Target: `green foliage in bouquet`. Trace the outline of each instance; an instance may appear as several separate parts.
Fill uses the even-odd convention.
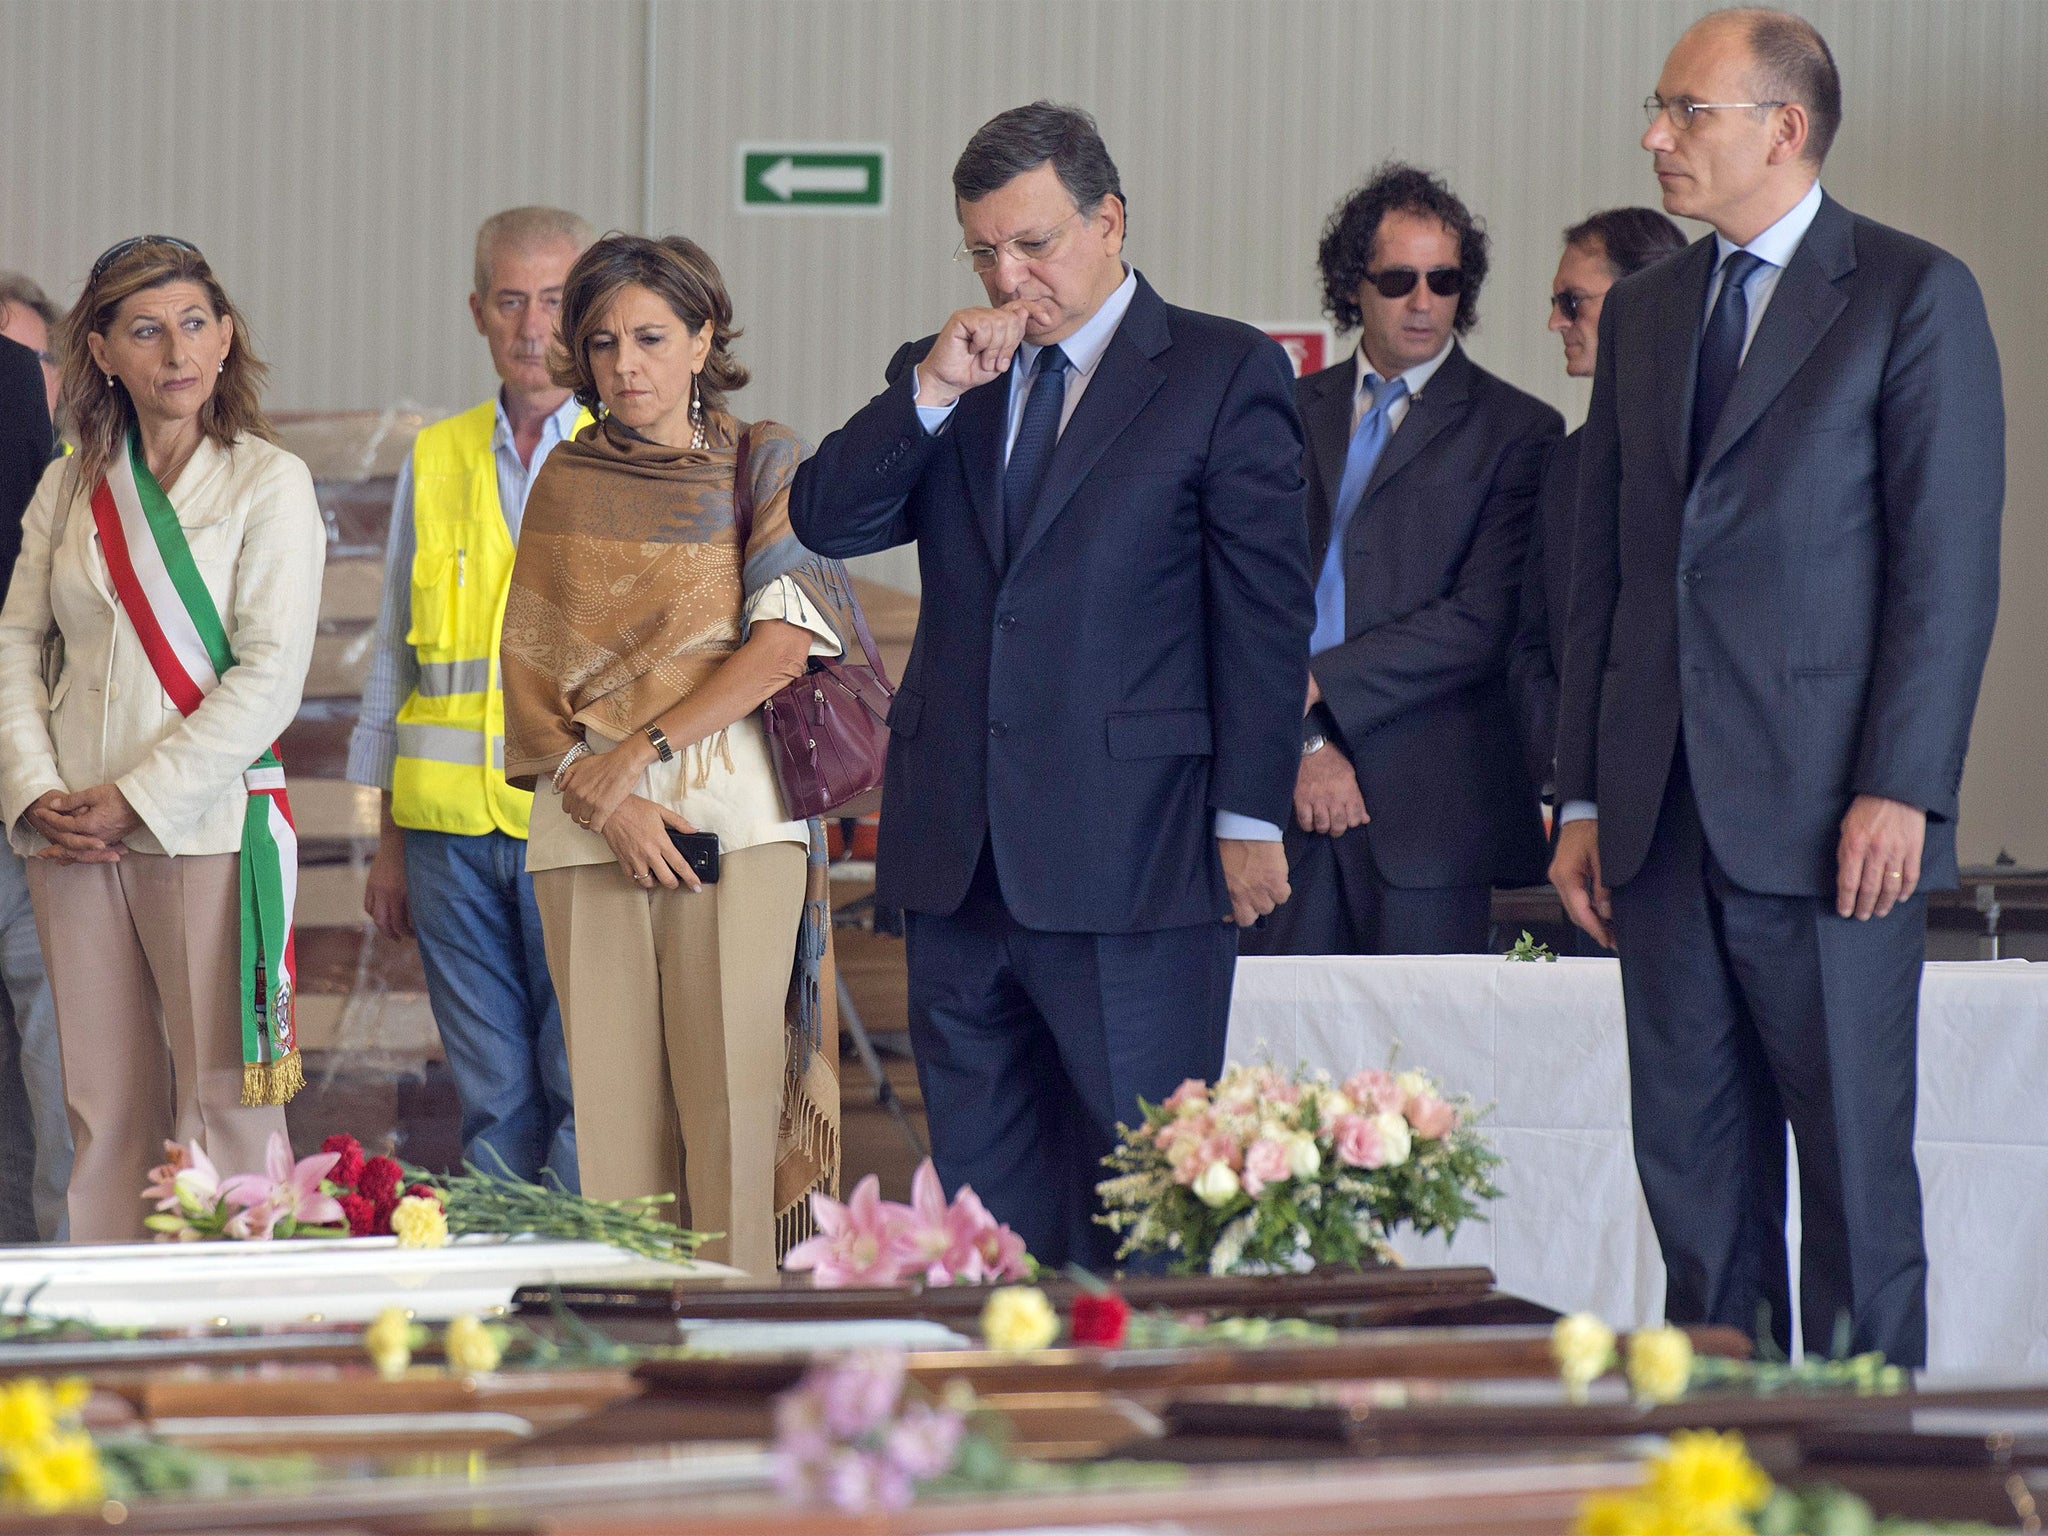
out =
[[[1115,1175],[1098,1186],[1108,1214],[1099,1219],[1124,1236],[1119,1256],[1164,1252],[1174,1273],[1299,1273],[1320,1266],[1361,1266],[1390,1260],[1386,1239],[1399,1226],[1449,1235],[1499,1193],[1490,1176],[1500,1159],[1477,1133],[1469,1100],[1444,1098],[1435,1082],[1422,1072],[1361,1071],[1338,1086],[1322,1073],[1285,1075],[1268,1065],[1230,1067],[1214,1087],[1189,1079],[1160,1106],[1142,1104],[1144,1123],[1122,1129],[1122,1144],[1104,1161]]]
[[[449,1234],[516,1235],[530,1233],[553,1239],[601,1242],[657,1261],[687,1264],[710,1235],[683,1228],[657,1214],[674,1197],[657,1195],[618,1200],[597,1200],[568,1191],[550,1170],[544,1170],[545,1184],[528,1183],[503,1172],[492,1174],[467,1162],[462,1173],[444,1176],[409,1167],[404,1170],[407,1182],[429,1185],[442,1196]]]

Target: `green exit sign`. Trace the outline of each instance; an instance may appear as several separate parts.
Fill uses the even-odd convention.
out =
[[[738,205],[741,212],[838,212],[879,213],[887,209],[888,148],[884,145],[839,143],[835,144],[744,144],[737,146]]]

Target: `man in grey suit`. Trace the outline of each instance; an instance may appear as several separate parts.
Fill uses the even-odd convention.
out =
[[[1686,33],[1665,62],[1645,133],[1668,212],[1709,222],[1715,235],[1609,290],[1586,434],[1557,761],[1564,825],[1551,874],[1575,921],[1619,951],[1627,1012],[1637,1163],[1668,1268],[1670,1319],[1758,1328],[1789,1344],[1784,1126],[1796,1137],[1803,1230],[1800,1299],[1806,1348],[1824,1350],[1844,1314],[1856,1345],[1912,1367],[1925,1361],[1925,1259],[1913,1143],[1917,1006],[1929,889],[1955,885],[1957,796],[1971,719],[1996,612],[2004,421],[1997,356],[1976,282],[1947,252],[1851,213],[1821,192],[1816,177],[1840,117],[1840,82],[1826,44],[1807,21],[1773,11],[1710,14]]]

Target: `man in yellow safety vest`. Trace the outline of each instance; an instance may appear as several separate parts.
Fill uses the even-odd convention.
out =
[[[527,493],[548,454],[590,420],[547,368],[564,280],[593,233],[583,218],[555,208],[521,207],[494,214],[478,230],[470,310],[502,383],[494,399],[423,429],[397,482],[373,659],[350,749],[348,777],[384,791],[381,836],[366,887],[365,909],[387,938],[418,937],[434,1015],[461,1105],[463,1156],[481,1167],[535,1181],[549,1169],[572,1191],[578,1188],[573,1108],[563,1033],[524,855],[531,794],[508,786],[503,775],[503,705],[497,657],[510,576]]]

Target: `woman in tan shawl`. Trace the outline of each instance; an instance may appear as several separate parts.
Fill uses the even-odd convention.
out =
[[[827,959],[822,857],[815,828],[787,817],[757,710],[816,655],[839,655],[851,600],[842,568],[803,549],[787,521],[788,486],[806,448],[786,426],[737,423],[723,403],[748,375],[732,354],[732,307],[716,265],[692,241],[612,235],[590,247],[570,270],[563,296],[555,376],[600,418],[549,458],[527,502],[502,640],[507,778],[536,787],[528,856],[568,1043],[584,1194],[610,1199],[675,1190],[679,1128],[692,1226],[727,1234],[703,1253],[765,1276],[803,1228],[809,1190],[837,1188],[837,1088],[821,969]],[[698,880],[669,834],[716,833],[721,857],[717,883]],[[735,469],[743,457],[748,495],[735,504]]]

